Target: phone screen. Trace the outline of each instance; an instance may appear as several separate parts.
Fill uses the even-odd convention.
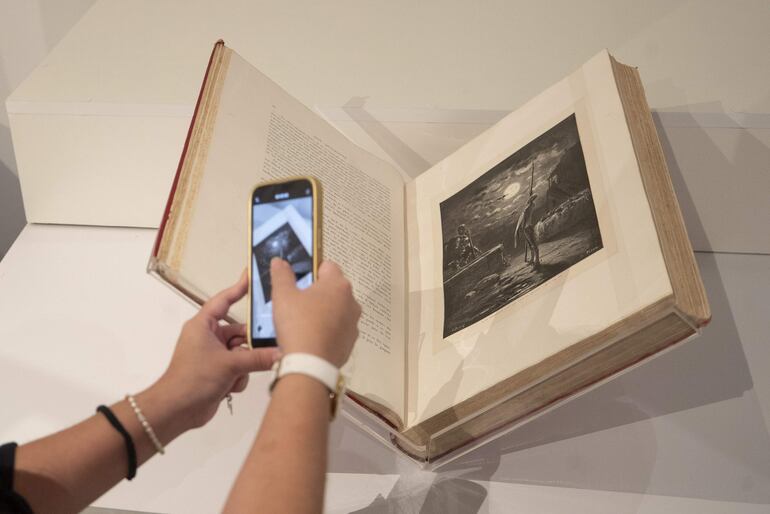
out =
[[[270,263],[273,257],[279,257],[287,261],[292,267],[299,288],[306,288],[313,283],[313,253],[314,249],[313,218],[313,188],[308,180],[302,179],[279,184],[272,184],[257,188],[252,195],[251,284],[251,336],[254,346],[266,346],[275,345],[275,330],[272,317],[272,291],[270,273]]]

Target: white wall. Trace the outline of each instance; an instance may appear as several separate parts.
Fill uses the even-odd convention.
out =
[[[26,222],[24,213],[5,103],[5,99],[38,64],[52,48],[80,18],[96,0],[0,0],[0,101],[0,185],[0,259],[4,255]]]

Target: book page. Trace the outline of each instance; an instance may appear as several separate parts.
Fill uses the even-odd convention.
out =
[[[355,296],[363,308],[359,340],[345,369],[351,376],[348,388],[404,417],[404,300],[405,282],[403,202],[404,184],[398,172],[389,165],[362,150],[233,52],[223,84],[214,127],[210,134],[204,171],[193,187],[195,199],[180,258],[179,275],[198,288],[203,296],[208,297],[235,281],[249,261],[248,224],[251,190],[261,181],[308,174],[320,180],[322,194],[322,256],[338,263],[352,283]],[[234,306],[230,314],[243,322],[248,317],[245,299]]]
[[[496,384],[665,297],[672,292],[607,53],[601,53],[576,72],[549,89],[407,185],[409,314],[407,426],[412,426]]]

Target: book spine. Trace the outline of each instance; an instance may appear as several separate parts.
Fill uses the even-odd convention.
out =
[[[152,259],[157,258],[160,246],[169,216],[183,165],[186,157],[192,134],[198,115],[203,95],[217,51],[220,46],[224,47],[224,41],[220,39],[215,44],[212,50],[200,89],[190,124],[177,168],[156,237],[151,256]]]

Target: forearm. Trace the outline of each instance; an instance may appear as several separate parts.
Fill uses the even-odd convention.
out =
[[[272,393],[272,398],[256,440],[243,466],[229,497],[225,511],[232,513],[261,512],[302,514],[307,513],[320,513],[322,509],[326,467],[328,429],[330,414],[330,402],[328,389],[317,380],[300,374],[291,374],[280,379]]]
[[[60,432],[24,445],[17,449],[14,486],[16,491],[26,498],[35,512],[79,512],[125,477],[129,468],[126,446],[123,438],[100,412],[80,423]],[[135,396],[137,403],[155,431],[162,444],[167,444],[185,430],[183,417],[177,415],[170,406],[162,387],[154,386]],[[155,454],[156,450],[127,401],[123,400],[111,406],[112,411],[131,436],[136,449],[138,465],[144,462]]]

